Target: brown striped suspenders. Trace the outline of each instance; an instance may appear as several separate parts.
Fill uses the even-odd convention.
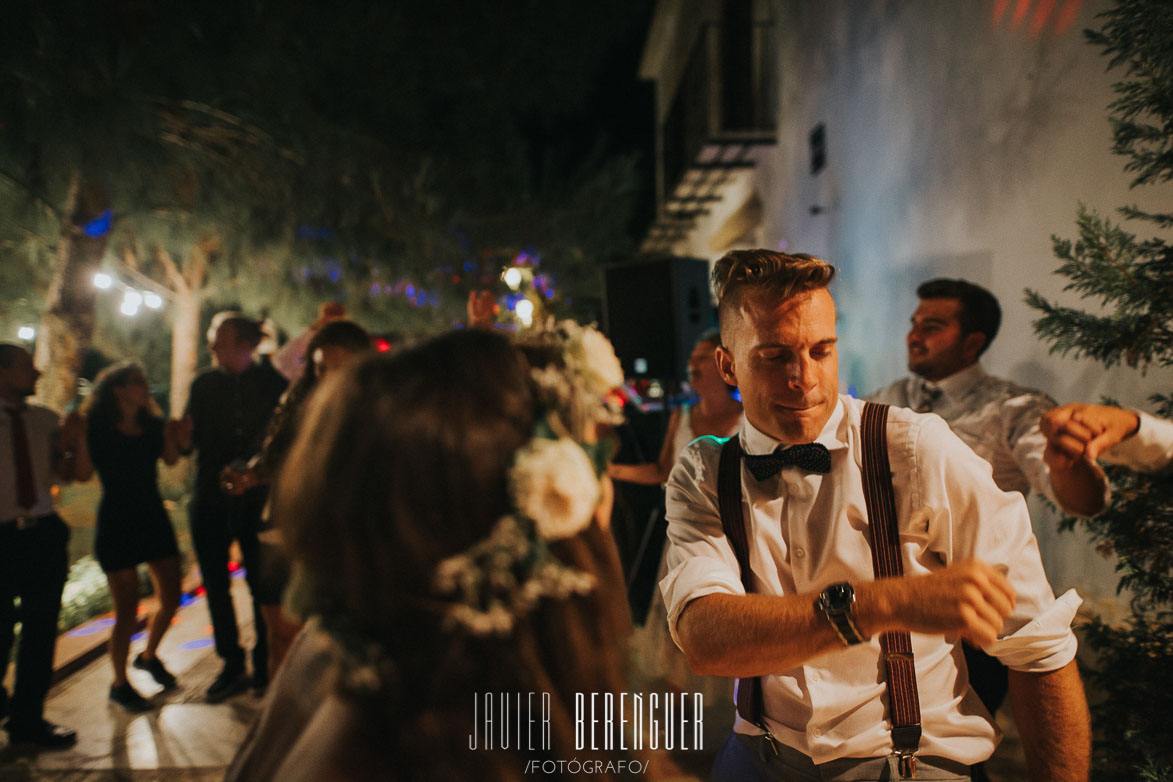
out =
[[[875,578],[898,577],[903,575],[894,497],[886,441],[887,405],[865,403],[862,418],[863,480]],[[919,702],[910,634],[906,631],[889,631],[881,635],[880,643],[886,669],[893,745],[901,777],[909,779],[916,777],[916,756],[921,734]],[[718,473],[718,503],[724,532],[738,560],[743,584],[747,593],[753,592],[746,522],[742,513],[741,470],[741,448],[737,436],[727,441],[721,452]],[[763,729],[772,745],[774,738],[766,727],[762,712],[762,684],[760,676],[738,682],[737,711],[745,719]]]

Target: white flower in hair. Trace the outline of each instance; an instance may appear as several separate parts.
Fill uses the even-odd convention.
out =
[[[548,541],[573,536],[586,527],[593,516],[599,497],[599,485],[589,457],[575,441],[566,436],[555,440],[536,438],[517,453],[511,473],[513,499],[519,511],[534,522],[540,535]]]
[[[610,341],[593,327],[584,327],[572,321],[563,321],[559,326],[567,332],[568,338],[565,350],[565,359],[569,368],[579,374],[589,392],[601,398],[612,390],[623,384],[624,377],[621,364]]]

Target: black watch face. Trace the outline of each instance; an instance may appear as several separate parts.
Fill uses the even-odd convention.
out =
[[[854,595],[854,591],[850,584],[844,583],[839,583],[829,586],[824,592],[826,606],[829,610],[840,612],[847,610],[851,604]]]

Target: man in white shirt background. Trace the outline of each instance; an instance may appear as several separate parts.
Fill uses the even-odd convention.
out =
[[[934,278],[917,287],[918,301],[906,339],[908,368],[912,374],[867,397],[871,401],[939,414],[956,435],[991,465],[994,480],[1000,489],[1028,494],[1033,489],[1075,515],[1091,516],[1103,509],[1107,479],[1091,463],[1065,462],[1060,469],[1051,469],[1045,456],[1046,439],[1039,427],[1039,418],[1057,404],[1044,393],[986,373],[980,360],[997,335],[1001,322],[1001,307],[996,297],[984,288],[963,279]],[[998,710],[1007,692],[1007,669],[988,656],[968,646],[965,650],[971,683],[991,712]]]
[[[1045,577],[1022,494],[1001,491],[990,478],[989,468],[937,418],[891,409],[887,432],[905,577],[874,580],[860,469],[860,402],[839,394],[834,302],[827,288],[835,269],[814,258],[758,250],[729,253],[715,267],[723,345],[716,354],[723,377],[741,390],[747,420],[739,435],[744,453],[758,456],[801,443],[826,448],[830,470],[825,476],[791,464],[763,481],[741,468],[742,505],[749,545],[752,594],[746,594],[736,557],[722,529],[715,491],[721,441],[702,438],[686,449],[668,481],[669,573],[661,583],[673,636],[697,673],[762,679],[763,720],[760,726],[738,716],[734,734],[718,754],[714,780],[782,779],[797,772],[837,779],[878,779],[894,770],[878,634],[891,630],[911,630],[922,720],[921,778],[966,779],[969,766],[988,759],[1000,737],[992,719],[968,685],[958,639],[967,639],[1011,665],[1010,690],[1032,777],[1050,780],[1087,779],[1091,749],[1086,701],[1074,660],[1076,642],[1069,625],[1080,600],[1072,591],[1056,600]],[[848,646],[819,600],[831,590],[854,593],[845,610],[860,635]]]
[[[920,301],[912,317],[906,342],[910,375],[867,397],[871,401],[939,414],[965,443],[992,465],[994,480],[1000,488],[1028,494],[1032,488],[1074,515],[1092,516],[1104,508],[1105,476],[1075,468],[1057,471],[1048,467],[1044,458],[1046,439],[1039,428],[1039,418],[1057,404],[1044,393],[986,373],[980,361],[999,331],[1002,311],[994,294],[966,280],[938,278],[921,283],[916,292]]]
[[[77,478],[84,481],[93,472],[85,448],[84,425],[77,413],[62,422],[54,411],[26,403],[40,376],[29,353],[20,346],[0,342],[0,662],[0,680],[8,664],[16,621],[22,624],[21,636],[16,656],[16,673],[12,697],[0,686],[0,720],[7,714],[6,730],[12,743],[34,745],[47,749],[61,749],[76,743],[75,731],[43,720],[43,703],[51,682],[61,596],[68,572],[68,527],[53,509],[52,484]]]

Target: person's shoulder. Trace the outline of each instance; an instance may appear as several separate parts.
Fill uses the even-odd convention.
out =
[[[900,406],[907,405],[909,382],[910,378],[903,377],[863,398],[865,401]]]
[[[214,367],[210,367],[199,372],[193,380],[191,388],[193,393],[198,389],[204,389],[216,386],[223,381],[225,377],[225,373],[221,370]]]
[[[1054,406],[1054,402],[1044,391],[1023,385],[1009,379],[987,373],[979,382],[984,396],[1003,400],[1008,402],[1015,401],[1022,403],[1048,403]]]
[[[944,447],[950,447],[957,438],[950,426],[945,420],[935,413],[920,413],[906,407],[889,405],[887,420],[887,434],[890,452],[904,452],[910,455],[914,452],[932,451]]]
[[[722,451],[726,444],[731,439],[705,435],[694,439],[681,451],[670,474],[669,483],[684,484],[684,483],[699,484],[715,479]]]
[[[289,385],[289,380],[268,362],[258,362],[251,365],[246,371],[250,376],[258,382],[280,393]]]

